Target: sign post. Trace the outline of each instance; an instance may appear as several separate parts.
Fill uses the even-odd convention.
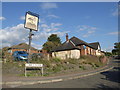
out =
[[[28,54],[29,52],[28,60],[28,64],[30,61],[30,54],[31,46],[32,34],[32,30],[30,29],[29,35],[28,39],[29,37],[29,47]]]
[[[28,60],[28,64],[30,61],[31,47],[31,45],[32,35],[35,35],[33,34],[32,33],[32,30],[37,31],[38,31],[39,15],[34,13],[33,13],[29,11],[27,13],[26,11],[25,22],[24,27],[28,29],[30,29],[29,35],[28,39],[29,37],[29,45],[28,54],[29,52]]]
[[[28,39],[29,37],[29,45],[28,52],[29,54],[28,59],[28,63],[25,64],[25,76],[27,76],[27,70],[26,72],[27,68],[41,68],[41,72],[43,76],[43,64],[31,64],[30,61],[31,57],[30,59],[31,50],[31,46],[32,36],[35,34],[32,34],[32,30],[37,31],[38,31],[39,15],[38,14],[30,12],[29,10],[27,13],[26,11],[25,22],[24,27],[28,29],[30,29],[29,35]]]

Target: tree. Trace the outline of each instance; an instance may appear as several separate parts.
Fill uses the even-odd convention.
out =
[[[43,49],[46,50],[48,51],[46,52],[49,52],[53,49],[61,44],[61,39],[56,35],[58,34],[52,34],[48,37],[47,42],[46,41],[43,45]]]
[[[0,49],[0,58],[2,58],[2,49]]]
[[[47,41],[47,42],[43,44],[43,49],[48,51],[49,53],[51,51],[54,46],[54,43],[49,41]]]
[[[8,48],[10,47],[6,47],[2,48],[1,54],[2,52],[2,57],[6,57],[6,53],[8,52]]]
[[[9,51],[8,53],[8,48],[10,47],[5,47],[3,48],[2,49],[2,59],[4,62],[8,61],[12,62],[13,60],[12,55],[10,55]]]
[[[53,42],[57,42],[55,43],[61,44],[61,40],[60,39],[57,35],[58,34],[51,34],[48,38],[47,40]]]
[[[112,56],[112,53],[110,52],[105,52],[105,56]]]
[[[116,55],[120,55],[120,42],[116,43],[113,44],[115,45],[113,50],[112,51],[113,54]]]
[[[117,53],[116,49],[113,49],[112,52],[113,55],[117,55]]]

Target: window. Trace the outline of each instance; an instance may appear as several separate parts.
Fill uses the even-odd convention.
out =
[[[83,45],[83,48],[86,49],[86,47],[87,46]]]

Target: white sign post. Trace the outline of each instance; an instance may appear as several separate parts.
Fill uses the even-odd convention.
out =
[[[38,64],[26,63],[25,66],[25,77],[27,77],[27,70],[26,72],[27,68],[41,68],[41,73],[43,77],[43,64]]]

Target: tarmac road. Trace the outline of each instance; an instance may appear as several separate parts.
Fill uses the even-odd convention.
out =
[[[28,85],[16,87],[17,88],[98,88],[96,89],[105,88],[119,88],[120,90],[120,76],[119,78],[120,74],[120,60],[114,60],[114,63],[113,61],[114,68],[108,71],[103,72],[98,74],[86,77],[80,78],[81,79],[69,80],[60,82],[52,83],[42,84]]]

